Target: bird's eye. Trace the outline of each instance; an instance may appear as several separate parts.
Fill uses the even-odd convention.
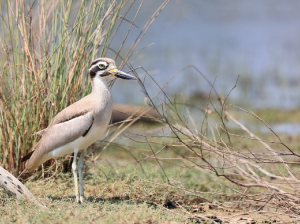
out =
[[[101,70],[106,68],[107,67],[103,64],[99,64],[98,66]]]

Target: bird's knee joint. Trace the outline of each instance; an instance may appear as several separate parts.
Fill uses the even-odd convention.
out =
[[[77,166],[74,162],[72,165],[72,168],[75,172],[77,170]]]

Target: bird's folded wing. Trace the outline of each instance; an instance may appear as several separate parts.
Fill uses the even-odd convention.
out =
[[[42,136],[46,129],[43,129],[39,131],[32,134],[33,135],[37,135]]]
[[[95,106],[96,102],[89,96],[87,96],[82,99],[72,104],[65,108],[55,116],[47,128],[46,128],[34,133],[33,135],[37,135],[42,136],[48,128],[56,124],[62,123],[73,119],[80,116],[84,115],[89,112],[93,111],[93,109],[96,105]]]
[[[67,144],[73,141],[82,136],[84,137],[88,132],[93,124],[93,112],[87,112],[84,114],[79,114],[78,116],[74,116],[70,119],[60,123],[56,124],[50,125],[43,134],[42,137],[35,147],[34,151],[28,162],[26,164],[26,168],[29,169],[38,161],[41,156],[48,153],[57,148]]]
[[[61,111],[55,116],[49,125],[48,128],[52,126],[53,125],[68,121],[85,114],[89,112],[92,112],[97,105],[97,101],[93,100],[89,95],[72,104]]]

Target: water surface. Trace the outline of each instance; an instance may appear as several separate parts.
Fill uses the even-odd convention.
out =
[[[155,21],[139,45],[138,50],[152,43],[150,47],[133,57],[130,61],[134,66],[142,66],[154,76],[161,86],[181,69],[189,65],[194,65],[206,75],[212,83],[216,77],[216,88],[225,95],[233,86],[239,74],[240,76],[238,85],[229,98],[232,102],[247,109],[268,107],[290,109],[300,106],[300,60],[300,1],[292,0],[288,2],[279,0],[238,0],[229,0],[225,1],[219,0],[206,1],[202,0],[178,0],[170,2]],[[188,69],[176,78],[172,82],[165,90],[171,95],[182,93],[188,97],[197,92],[209,92],[210,86],[192,69]],[[158,0],[145,1],[145,2],[135,22],[140,28],[133,28],[123,52],[128,49],[133,40],[140,31],[146,21],[162,1]],[[130,91],[116,97],[116,101],[124,101],[141,104],[143,97],[138,87],[129,87]],[[121,28],[113,47],[118,49],[120,41],[126,33],[129,23]],[[150,81],[146,84],[154,94],[154,85]],[[112,91],[117,91],[124,83],[118,82]],[[135,14],[131,13],[125,18],[132,19]],[[135,4],[132,11],[133,13],[139,4]]]

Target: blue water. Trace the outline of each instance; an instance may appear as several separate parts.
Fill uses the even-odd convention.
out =
[[[142,66],[162,85],[181,69],[189,65],[195,65],[212,82],[217,77],[215,85],[219,92],[225,95],[234,85],[236,78],[240,75],[238,85],[229,98],[230,102],[247,109],[268,107],[289,109],[300,106],[300,40],[300,1],[296,0],[285,1],[279,0],[210,0],[175,0],[170,2],[154,22],[137,49],[137,51],[152,43],[153,45],[131,58],[129,62],[135,67]],[[183,93],[187,98],[197,92],[209,92],[210,86],[192,69],[188,69],[174,79],[166,89],[167,93],[171,95]],[[158,0],[145,1],[135,23],[140,28],[133,28],[121,54],[123,56],[147,20],[162,1]],[[118,82],[113,88],[116,101],[140,104],[144,103],[144,97],[136,83],[126,83],[126,89],[120,95],[120,90],[125,82]],[[118,49],[120,41],[124,38],[129,25],[125,22],[113,43],[112,48]],[[148,78],[145,83],[152,95],[158,90]],[[135,15],[131,13],[125,17],[131,20]],[[139,2],[134,5],[132,13],[138,8]],[[140,70],[139,74],[143,75],[144,71]],[[113,57],[113,52],[107,55]]]

